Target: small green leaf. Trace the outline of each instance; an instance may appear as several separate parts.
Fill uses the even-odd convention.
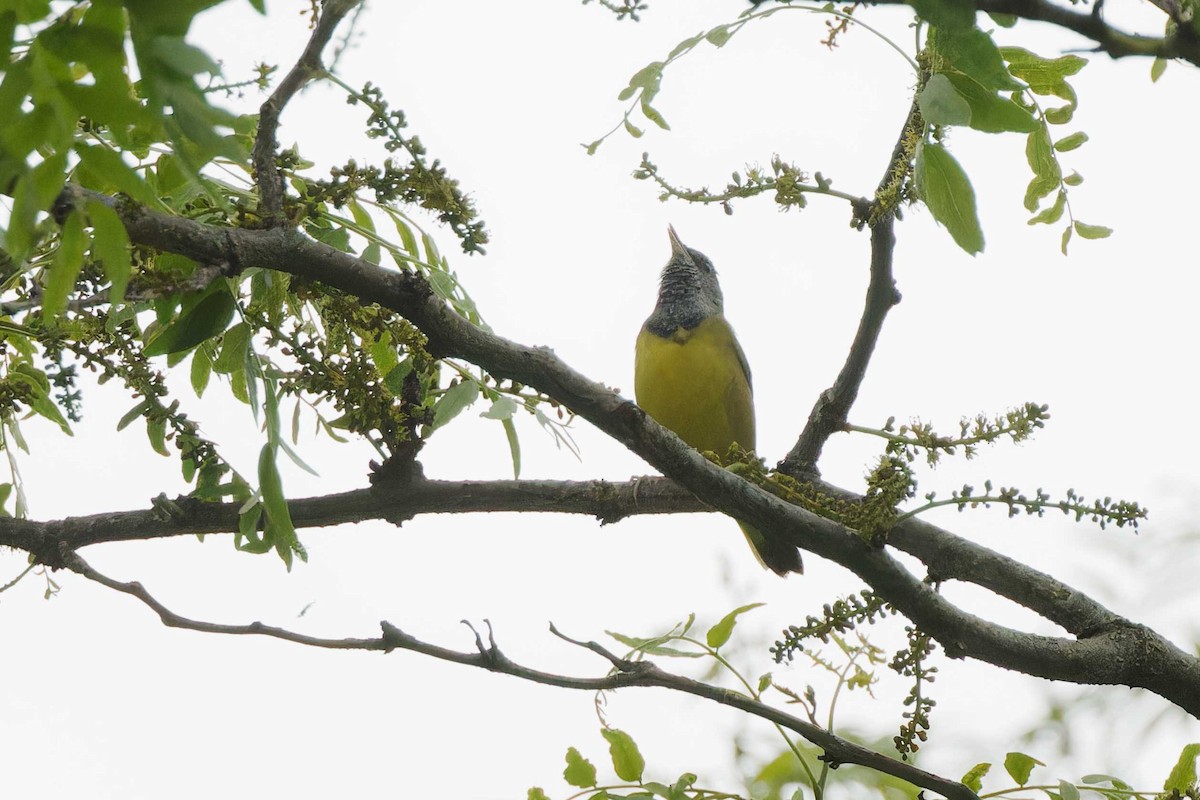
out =
[[[943,125],[965,125],[970,122],[971,112],[969,104],[956,90],[948,77],[939,73],[930,77],[917,99],[923,117],[929,123]]]
[[[207,386],[212,372],[213,362],[206,348],[200,347],[193,350],[190,374],[191,385],[197,396],[201,398]]]
[[[1051,224],[1058,221],[1062,216],[1065,209],[1066,195],[1065,191],[1060,191],[1057,196],[1053,205],[1043,210],[1028,221],[1028,225],[1041,224]]]
[[[540,787],[531,787],[527,792],[527,800],[549,800],[549,798]]]
[[[757,685],[757,690],[759,694],[767,690],[770,686],[773,678],[772,673],[768,672],[759,677]]]
[[[692,49],[701,41],[705,39],[705,34],[701,33],[683,40],[672,49],[668,56],[668,61],[673,60],[687,51]]]
[[[929,46],[953,69],[968,76],[989,90],[1019,90],[1024,86],[1012,77],[1007,68],[998,48],[990,35],[975,26],[954,28],[930,28]]]
[[[510,450],[510,455],[513,468],[514,479],[519,479],[521,468],[521,452],[520,445],[515,426],[512,419],[503,419],[502,424]]]
[[[1091,240],[1107,238],[1112,234],[1113,230],[1104,226],[1090,225],[1077,220],[1074,223],[1075,232],[1079,234],[1082,238]]]
[[[1034,766],[1045,766],[1044,763],[1026,754],[1015,752],[1010,752],[1005,757],[1004,766],[1011,778],[1020,786],[1024,786],[1028,781]]]
[[[152,449],[157,453],[165,457],[170,457],[170,451],[167,446],[165,437],[167,420],[164,416],[159,418],[147,419],[147,433]]]
[[[982,787],[982,778],[987,775],[991,768],[991,763],[986,762],[982,762],[977,764],[964,774],[961,780],[962,783],[974,792],[978,794]]]
[[[722,25],[709,30],[704,36],[705,40],[716,47],[721,48],[728,42],[732,35],[730,28],[726,25]]]
[[[653,108],[644,98],[641,103],[641,109],[645,117],[664,130],[670,130],[670,127],[658,110]]]
[[[631,123],[627,117],[623,121],[624,129],[634,138],[640,138],[645,132]]]
[[[432,428],[435,430],[445,425],[465,409],[475,402],[479,395],[479,386],[474,380],[463,380],[447,390],[434,406]]]
[[[124,415],[118,422],[116,430],[121,431],[135,420],[142,416],[144,412],[154,407],[150,400],[144,400],[137,404]]]
[[[145,356],[155,356],[185,351],[225,331],[232,319],[236,308],[234,299],[226,287],[219,287],[163,329],[144,349]]]
[[[1048,132],[1044,127],[1039,126],[1036,130],[1032,131],[1027,138],[1026,149],[1027,161],[1034,175],[1027,189],[1024,201],[1025,208],[1031,212],[1035,211],[1041,199],[1059,187],[1061,176],[1061,169],[1052,148]]]
[[[74,288],[83,264],[84,246],[83,220],[79,211],[73,209],[68,216],[62,228],[59,245],[52,260],[49,271],[44,280],[43,308],[48,315],[62,314],[66,311],[68,296]]]
[[[13,202],[7,230],[5,246],[15,261],[20,261],[27,257],[35,242],[37,213],[49,208],[62,189],[65,181],[66,152],[49,156],[20,177],[13,192]]]
[[[86,206],[87,214],[93,228],[93,240],[92,251],[93,259],[101,262],[105,276],[110,282],[109,298],[112,305],[120,305],[124,299],[124,294],[131,271],[130,241],[124,226],[115,211],[104,203],[88,202]]]
[[[402,392],[404,378],[414,369],[411,360],[406,358],[389,371],[383,380],[385,387],[394,395],[398,395]]]
[[[1081,131],[1069,135],[1055,142],[1054,149],[1059,152],[1067,152],[1076,149],[1089,140],[1088,135]]]
[[[1070,224],[1064,228],[1062,235],[1060,248],[1063,255],[1066,256],[1068,252],[1068,246],[1072,237],[1073,229]]]
[[[717,649],[724,645],[730,638],[737,621],[737,616],[766,604],[759,602],[739,607],[728,613],[716,624],[707,631],[706,640],[710,648]]]
[[[982,252],[984,245],[983,235],[977,215],[973,189],[967,176],[958,163],[941,144],[924,143],[919,149],[916,164],[916,181],[920,194],[935,219],[947,229],[958,245],[971,255]]]
[[[1157,82],[1165,72],[1168,64],[1167,60],[1160,58],[1155,58],[1152,64],[1150,72],[1150,77],[1152,82]]]
[[[252,335],[251,329],[247,323],[241,322],[224,332],[221,338],[220,352],[213,363],[213,370],[220,374],[231,374],[244,368]]]
[[[275,548],[290,572],[294,555],[299,544],[290,515],[290,511],[283,492],[281,476],[278,471],[276,459],[276,449],[268,442],[262,447],[258,464],[258,476],[263,509],[266,516],[267,528],[272,531]]]
[[[614,769],[618,777],[625,781],[636,782],[641,780],[645,765],[644,759],[640,753],[635,742],[629,735],[618,729],[604,728],[600,732],[608,742]]]
[[[1071,174],[1063,178],[1063,183],[1069,186],[1077,186],[1083,183],[1083,176],[1078,173],[1073,171]]]
[[[993,133],[1004,132],[1017,132],[1028,133],[1040,127],[1038,121],[1027,111],[1007,97],[998,96],[995,90],[987,88],[969,76],[958,72],[952,72],[946,74],[957,92],[970,106],[970,127],[976,130]]]
[[[1197,785],[1197,760],[1200,756],[1200,743],[1193,743],[1184,747],[1179,756],[1176,763],[1164,783],[1163,788],[1165,792],[1173,792],[1182,795],[1192,790]]]
[[[487,411],[482,412],[480,416],[487,419],[500,420],[504,420],[511,419],[514,415],[522,406],[517,401],[510,397],[504,396],[494,401]]]
[[[76,145],[75,149],[80,158],[80,176],[84,185],[107,193],[121,192],[144,204],[162,208],[162,203],[158,195],[139,173],[126,164],[119,153],[110,148],[97,145]]]
[[[563,777],[569,785],[581,788],[596,786],[596,769],[594,765],[580,754],[576,748],[570,747],[566,754],[567,765],[563,773]]]
[[[1059,794],[1062,800],[1080,800],[1080,792],[1076,786],[1064,780],[1059,779]]]

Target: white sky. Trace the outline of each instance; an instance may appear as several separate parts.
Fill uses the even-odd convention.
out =
[[[850,230],[845,204],[816,196],[802,213],[778,214],[767,198],[737,204],[735,214],[658,200],[652,186],[628,177],[645,149],[676,184],[722,186],[731,170],[778,154],[856,194],[871,194],[904,116],[913,79],[901,58],[863,30],[852,30],[833,54],[821,47],[824,17],[791,11],[743,32],[720,52],[704,45],[669,72],[657,105],[674,128],[636,141],[618,132],[591,158],[581,148],[620,120],[616,95],[633,72],[696,32],[732,19],[744,6],[731,0],[654,0],[638,25],[576,2],[372,3],[340,70],[351,85],[373,80],[475,199],[493,237],[487,258],[460,256],[446,236],[442,246],[496,332],[523,343],[547,345],[584,374],[632,393],[632,340],[653,303],[658,270],[669,254],[666,223],[717,264],[732,320],[754,370],[761,453],[773,464],[792,444],[815,396],[835,375],[858,320],[867,274],[867,235]],[[892,312],[851,421],[869,425],[918,415],[942,424],[1032,400],[1049,403],[1054,419],[1036,440],[923,476],[943,496],[967,480],[1138,499],[1153,511],[1140,536],[1049,519],[1005,521],[1003,511],[937,512],[930,519],[1049,571],[1189,647],[1200,635],[1186,598],[1194,599],[1194,532],[1197,278],[1194,233],[1196,70],[1175,64],[1152,86],[1147,62],[1096,57],[1074,82],[1081,99],[1075,125],[1092,139],[1064,160],[1088,180],[1070,196],[1079,219],[1117,228],[1108,242],[1075,242],[1069,259],[1058,254],[1059,228],[1027,228],[1020,202],[1028,178],[1021,137],[955,131],[949,143],[975,184],[988,243],[983,256],[967,258],[920,208],[898,226],[897,279],[905,300]],[[316,652],[287,643],[168,630],[134,600],[61,574],[62,591],[47,603],[34,577],[0,597],[7,691],[0,693],[0,795],[57,798],[421,796],[519,798],[531,784],[562,798],[562,753],[573,744],[602,766],[606,760],[590,697],[406,655]],[[277,559],[235,553],[227,537],[95,547],[84,556],[118,580],[138,580],[180,614],[217,622],[265,621],[324,636],[376,636],[381,618],[445,647],[472,646],[460,619],[491,619],[507,654],[534,667],[599,676],[606,665],[548,635],[548,619],[576,638],[602,639],[604,629],[651,635],[694,611],[707,624],[744,602],[767,601],[739,627],[761,641],[861,585],[844,571],[809,556],[806,576],[784,581],[758,569],[732,523],[714,515],[629,520],[603,529],[587,518],[495,516],[421,518],[397,530],[381,522],[301,533],[312,558],[286,575]],[[1069,701],[1077,692],[976,664],[941,663],[931,743],[918,763],[951,776],[1020,748],[1060,768],[1042,779],[1108,771],[1153,790],[1200,725],[1153,697],[1131,707],[1127,690],[1099,690],[1094,701],[1112,710],[1070,733],[1082,756],[1058,761],[1056,735],[1027,745],[1016,737],[1043,716],[1048,696]],[[183,491],[176,463],[151,454],[135,424],[118,437],[114,424],[135,401],[111,384],[87,395],[86,420],[70,441],[35,421],[27,427],[34,454],[20,459],[34,519],[145,507],[153,495]],[[709,787],[740,790],[729,736],[741,729],[763,760],[778,751],[767,729],[698,700],[632,689],[609,699],[609,720],[638,739],[656,781],[695,770]],[[275,2],[266,21],[234,4],[203,17],[191,39],[225,61],[230,78],[244,77],[255,60],[290,65],[307,34],[296,3]],[[280,138],[323,166],[378,154],[358,133],[364,114],[321,86],[302,94],[285,115]],[[524,477],[628,479],[649,469],[621,447],[577,423],[580,463],[523,420]],[[434,438],[421,459],[434,478],[508,478],[505,436],[474,409]],[[292,497],[365,486],[369,448],[306,440],[301,451],[323,476],[287,475]],[[185,407],[250,475],[261,440],[245,407],[182,396]],[[876,703],[844,696],[839,718],[868,739],[894,735],[905,686],[885,680]],[[825,476],[854,489],[879,447],[841,435],[826,448]],[[997,37],[1050,55],[1081,42],[1025,23]],[[1018,610],[951,587],[971,608],[1047,632]],[[873,8],[865,19],[907,44],[905,11]],[[750,677],[773,668],[762,645],[738,653]],[[798,690],[822,678],[799,663],[775,675]],[[23,559],[6,553],[0,580],[19,572]],[[903,633],[893,625],[878,642],[894,648]],[[1136,721],[1163,712],[1150,734]],[[1110,20],[1133,14],[1110,3]]]

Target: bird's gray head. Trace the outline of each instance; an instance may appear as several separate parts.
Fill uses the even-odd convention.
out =
[[[704,254],[683,244],[673,228],[669,225],[668,232],[672,249],[671,258],[662,270],[657,304],[649,322],[652,332],[667,335],[680,327],[692,329],[709,317],[723,312],[723,296],[713,264]]]

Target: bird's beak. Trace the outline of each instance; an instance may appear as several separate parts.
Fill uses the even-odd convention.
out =
[[[668,233],[671,244],[673,257],[679,257],[687,262],[691,262],[691,256],[688,250],[678,236],[673,226],[668,225]]]

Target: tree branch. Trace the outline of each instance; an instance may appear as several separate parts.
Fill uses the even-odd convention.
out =
[[[615,668],[604,678],[577,678],[533,669],[513,662],[498,648],[489,622],[487,644],[475,629],[476,653],[461,652],[426,643],[386,621],[381,622],[382,636],[371,639],[332,639],[308,636],[294,631],[256,622],[243,625],[216,624],[184,617],[161,603],[138,582],[120,582],[99,572],[76,554],[65,563],[67,568],[110,589],[131,596],[153,610],[165,626],[207,633],[265,636],[308,646],[329,649],[379,651],[407,650],[443,660],[550,686],[592,691],[614,690],[626,687],[663,687],[730,706],[793,731],[824,750],[824,760],[834,766],[856,764],[906,781],[916,786],[934,791],[952,800],[979,800],[978,796],[963,784],[943,778],[845,740],[809,722],[734,691],[710,685],[664,671],[651,662],[625,660],[614,655],[595,642],[583,643],[562,635],[551,623],[551,632],[563,639],[604,656]]]
[[[525,347],[478,328],[446,306],[421,275],[413,272],[390,272],[285,228],[254,230],[215,227],[123,203],[117,209],[132,242],[191,257],[200,262],[251,265],[309,278],[399,312],[427,335],[431,354],[464,358],[499,378],[514,380],[545,393],[620,442],[712,506],[854,572],[909,619],[939,641],[953,656],[968,656],[1033,675],[1081,683],[1130,685],[1148,688],[1200,718],[1200,659],[1187,655],[1152,630],[1130,624],[1100,631],[1076,641],[1019,632],[963,612],[911,573],[887,553],[843,525],[786,502],[708,461],[630,402],[570,368],[547,349]]]
[[[1045,22],[1074,32],[1094,42],[1096,51],[1105,53],[1114,58],[1132,56],[1155,57],[1165,59],[1181,59],[1200,67],[1200,39],[1190,24],[1180,24],[1172,34],[1160,38],[1128,33],[1105,23],[1099,13],[1077,11],[1043,0],[975,0],[974,6],[980,11],[1011,16],[1032,21]],[[875,5],[903,5],[905,0],[872,0]]]
[[[362,0],[325,0],[309,40],[301,56],[260,109],[258,129],[253,146],[252,156],[264,217],[275,224],[282,222],[282,207],[285,190],[283,177],[274,164],[278,149],[277,132],[280,116],[287,103],[311,80],[323,71],[322,52],[343,18],[359,4]]]

